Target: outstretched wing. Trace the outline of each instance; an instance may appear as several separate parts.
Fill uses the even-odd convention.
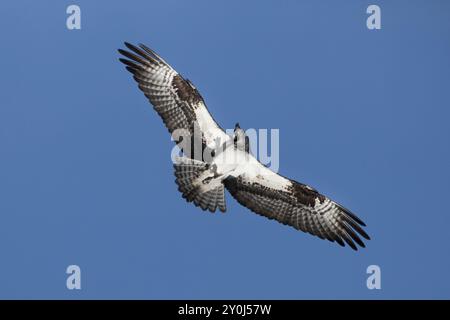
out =
[[[216,141],[226,142],[229,137],[218,125],[214,120],[207,109],[203,99],[197,90],[190,81],[185,79],[151,49],[142,44],[137,47],[126,42],[125,45],[130,51],[119,49],[119,52],[128,59],[120,58],[119,60],[126,65],[126,69],[131,72],[139,87],[152,104],[171,134],[176,130],[183,135],[189,134],[192,138],[199,133],[193,132],[197,127],[201,134],[203,146],[214,148]]]
[[[369,240],[371,239],[361,227],[366,225],[362,220],[345,208],[321,194],[311,187],[283,177],[258,164],[262,167],[257,170],[249,170],[245,173],[236,177],[230,177],[225,180],[225,186],[238,202],[251,210],[270,219],[274,219],[282,223],[332,242],[336,242],[342,246],[346,243],[353,249],[357,250],[355,242],[362,247],[366,247],[359,235]]]

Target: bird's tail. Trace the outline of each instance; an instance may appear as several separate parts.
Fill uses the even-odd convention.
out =
[[[178,157],[174,165],[176,180],[175,180],[178,186],[178,190],[182,193],[182,197],[200,207],[204,210],[208,210],[211,212],[215,212],[218,207],[221,212],[226,212],[225,196],[224,191],[224,185],[220,182],[214,181],[214,174],[210,170],[210,165],[204,162],[184,157]]]

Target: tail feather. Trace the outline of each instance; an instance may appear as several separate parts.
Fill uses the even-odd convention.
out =
[[[178,190],[182,193],[182,197],[186,199],[189,202],[194,202],[195,205],[200,207],[204,210],[208,210],[211,212],[215,212],[218,207],[222,212],[226,211],[224,187],[222,183],[216,187],[207,191],[200,187],[205,183],[199,180],[200,176],[210,168],[208,164],[197,160],[184,157],[179,157],[174,165],[176,180],[175,180],[178,186]]]
[[[226,208],[224,198],[224,187],[225,186],[221,185],[216,188],[206,192],[198,194],[194,200],[194,203],[199,206],[204,210],[208,210],[211,212],[215,212],[218,207],[220,211],[225,212]]]

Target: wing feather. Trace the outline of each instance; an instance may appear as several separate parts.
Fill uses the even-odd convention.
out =
[[[202,147],[214,147],[218,137],[222,142],[226,142],[230,138],[217,124],[208,111],[203,99],[197,90],[190,81],[186,80],[158,55],[153,50],[142,44],[135,46],[128,43],[124,43],[128,50],[118,49],[119,53],[126,58],[118,58],[125,66],[127,70],[133,74],[133,78],[138,84],[139,88],[149,100],[158,114],[159,114],[170,133],[174,133],[178,129],[193,137],[197,134],[201,134],[202,143]],[[200,132],[196,133],[195,128],[198,128]]]
[[[363,221],[347,209],[326,197],[311,187],[283,177],[272,172],[266,168],[262,170],[265,175],[258,170],[258,174],[252,174],[250,170],[236,177],[231,176],[225,180],[225,186],[237,201],[254,212],[313,235],[337,243],[342,246],[349,245],[352,249],[357,250],[356,244],[362,247],[366,246],[360,238],[371,239],[361,227],[365,225]]]

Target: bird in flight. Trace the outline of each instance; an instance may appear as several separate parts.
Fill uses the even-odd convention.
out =
[[[124,56],[119,59],[132,74],[139,87],[158,113],[177,144],[184,143],[183,156],[177,158],[174,164],[176,182],[183,198],[204,210],[215,212],[218,208],[221,212],[226,212],[225,189],[242,205],[258,214],[327,240],[343,246],[347,243],[352,249],[357,250],[357,246],[366,247],[361,238],[371,239],[363,229],[365,225],[363,221],[347,209],[323,195],[313,188],[273,172],[261,163],[250,153],[248,139],[243,129],[236,123],[233,136],[229,135],[218,125],[209,112],[202,97],[194,85],[188,80],[184,78],[157,54],[152,50],[143,44],[135,45],[124,43],[128,50],[118,49],[119,53]],[[195,145],[200,145],[201,152],[195,152]],[[192,147],[187,146],[188,141]]]

